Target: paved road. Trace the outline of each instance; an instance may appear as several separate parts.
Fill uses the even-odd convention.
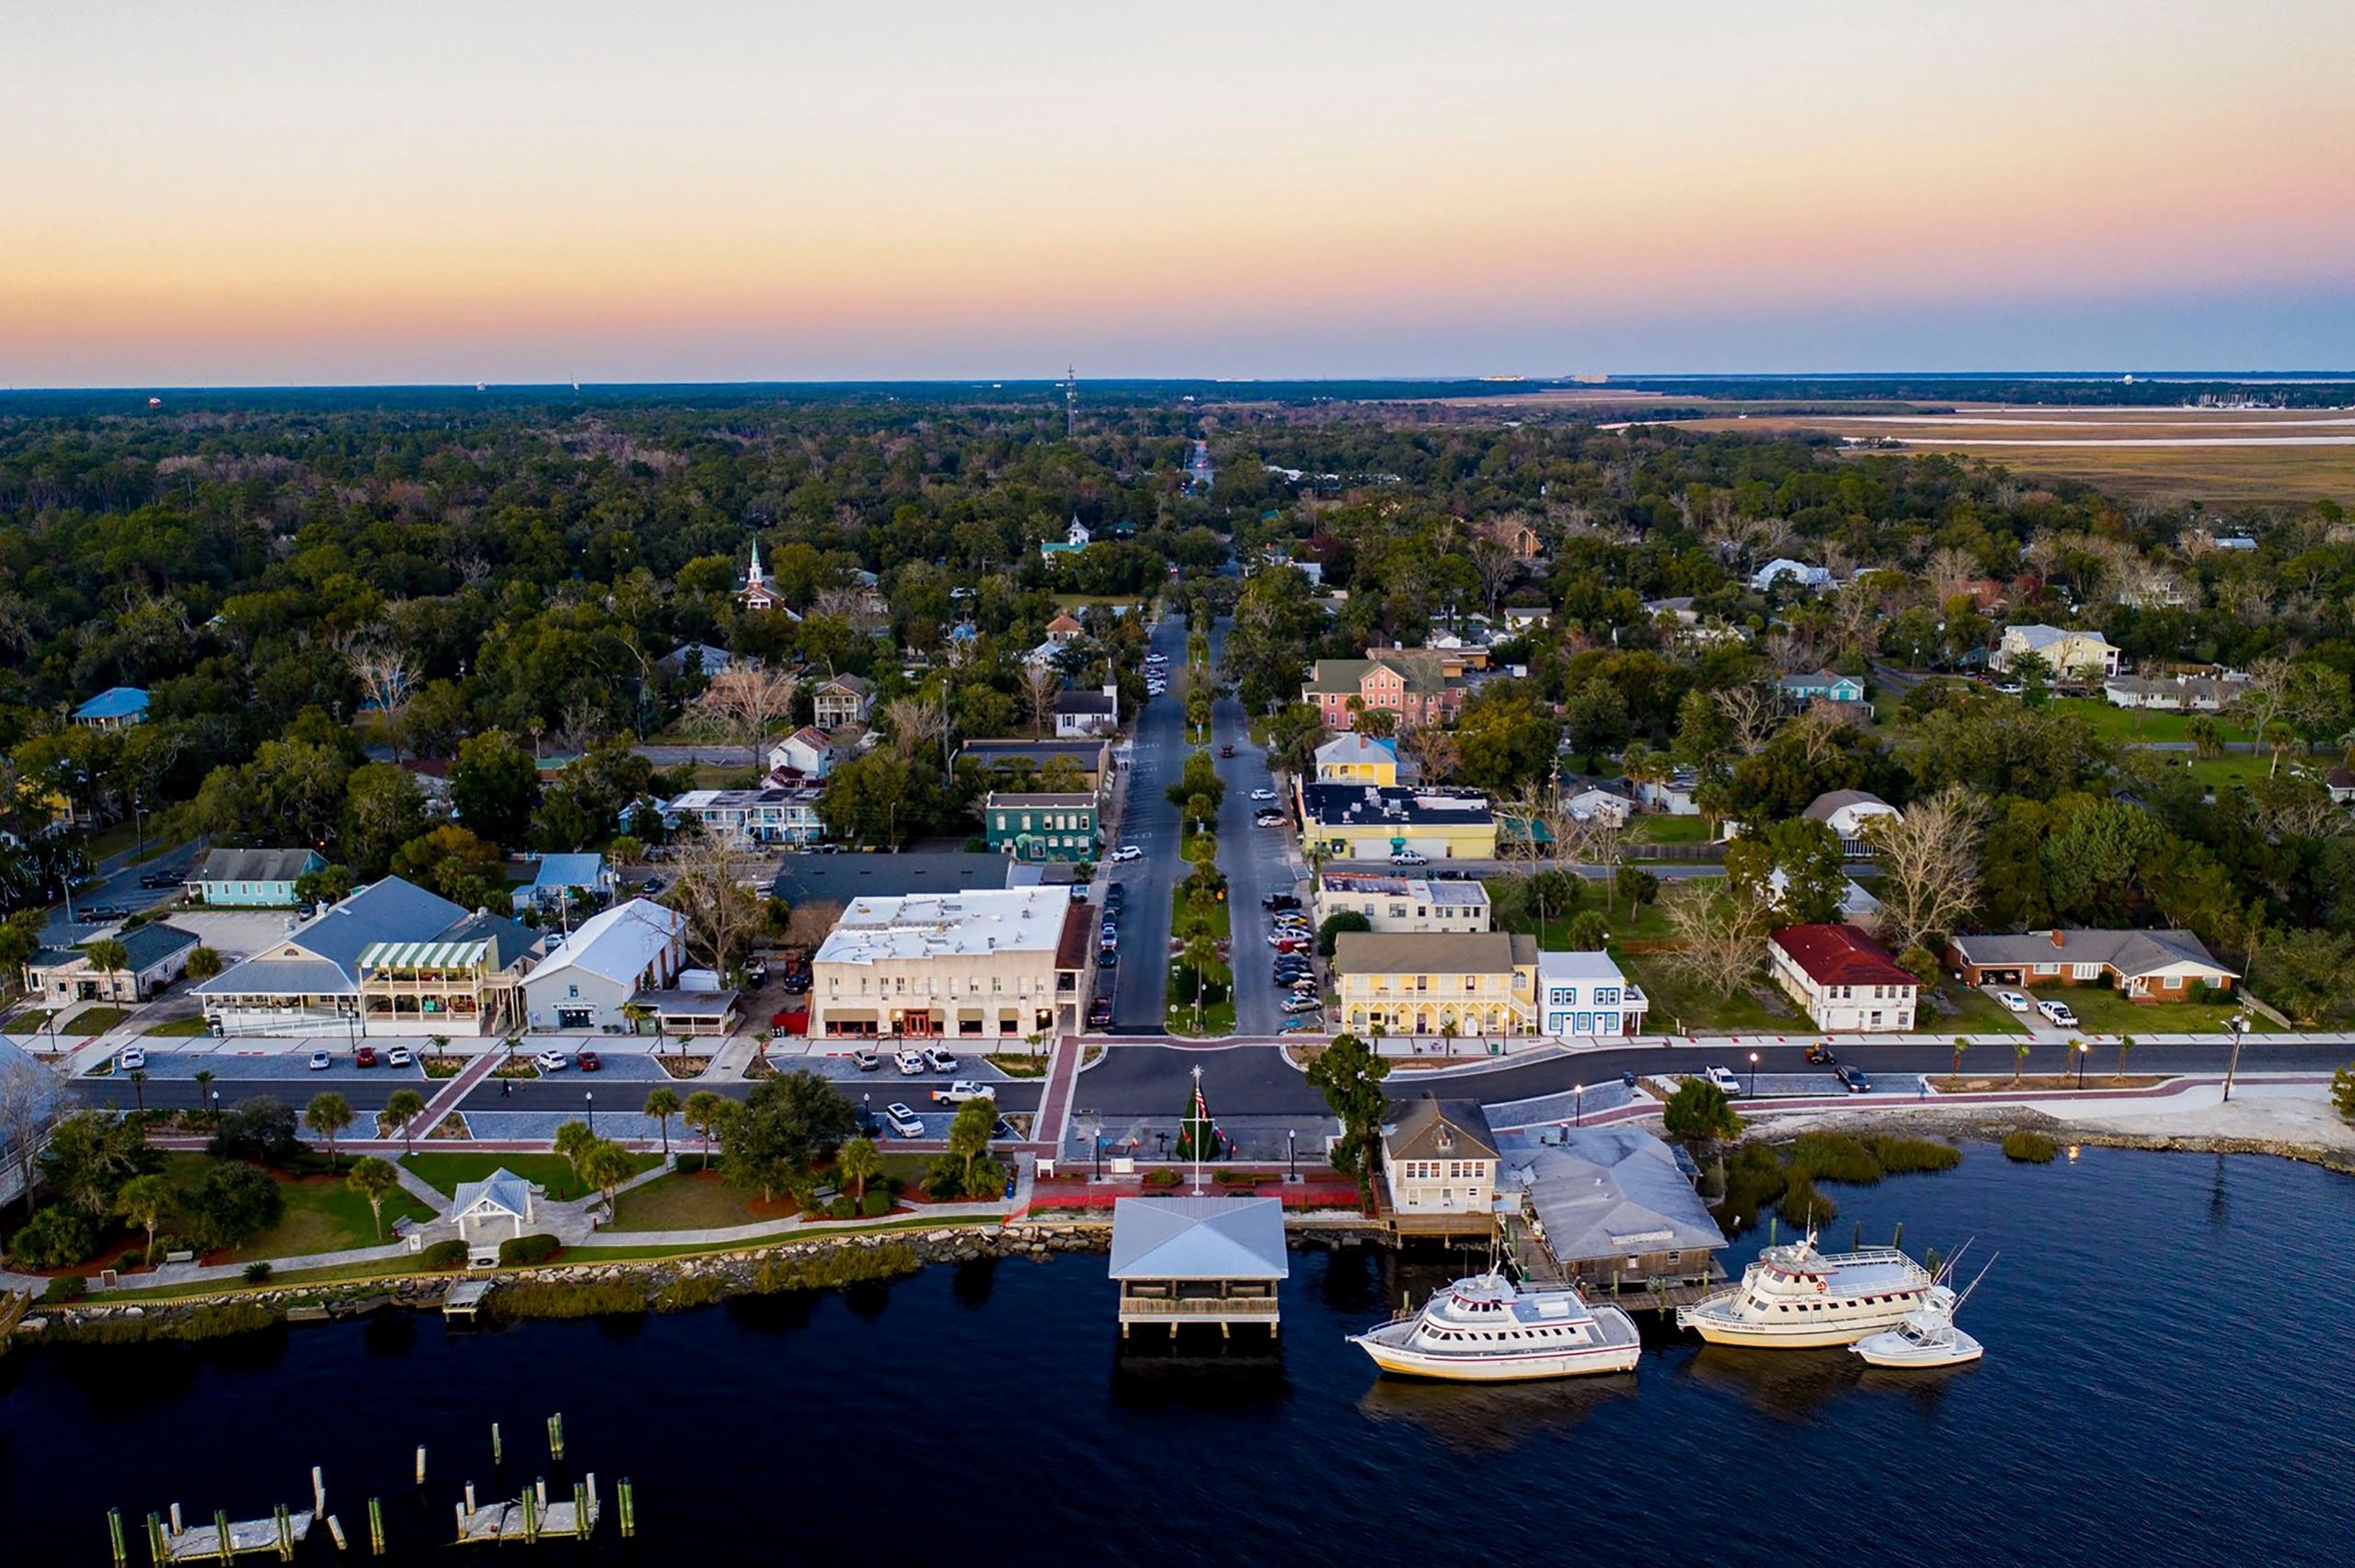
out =
[[[178,897],[178,887],[155,890],[140,887],[141,876],[167,871],[178,876],[199,857],[199,846],[194,840],[174,847],[142,864],[132,865],[129,851],[101,862],[101,876],[86,888],[75,892],[73,901],[77,916],[92,904],[116,905],[138,911]],[[87,939],[96,932],[119,923],[113,920],[96,921],[80,918],[68,922],[63,905],[50,910],[42,939],[49,945],[64,946]]]
[[[1165,1024],[1171,893],[1179,871],[1179,824],[1176,808],[1166,800],[1166,787],[1178,777],[1186,753],[1182,707],[1174,691],[1149,700],[1136,724],[1120,842],[1143,848],[1144,859],[1111,866],[1112,875],[1126,887],[1115,1001],[1115,1027],[1160,1033]],[[1174,670],[1185,659],[1186,630],[1181,617],[1170,616],[1153,631],[1150,647],[1167,656]]]
[[[1287,857],[1293,834],[1287,829],[1257,828],[1252,818],[1269,804],[1250,799],[1252,790],[1273,788],[1264,750],[1249,741],[1245,712],[1239,699],[1226,695],[1213,704],[1212,738],[1215,747],[1233,746],[1236,754],[1216,763],[1226,790],[1219,816],[1220,865],[1228,877],[1234,971],[1236,987],[1236,1034],[1261,1036],[1276,1032],[1286,1019],[1279,1007],[1283,996],[1273,980],[1271,953],[1265,941],[1269,929],[1260,900],[1269,893],[1299,891],[1301,872]],[[1221,656],[1227,623],[1222,621],[1212,631],[1212,659]]]

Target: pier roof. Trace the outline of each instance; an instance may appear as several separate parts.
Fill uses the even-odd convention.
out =
[[[1289,1276],[1281,1199],[1271,1197],[1136,1196],[1115,1201],[1109,1276],[1114,1279],[1209,1280],[1281,1279]]]

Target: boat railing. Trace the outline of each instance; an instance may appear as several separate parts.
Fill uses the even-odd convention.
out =
[[[1843,1253],[1822,1254],[1824,1263],[1833,1266],[1848,1264],[1877,1264],[1898,1263],[1910,1264],[1913,1261],[1899,1248],[1889,1246],[1867,1246]]]

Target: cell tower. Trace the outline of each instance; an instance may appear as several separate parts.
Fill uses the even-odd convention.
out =
[[[1068,365],[1064,388],[1066,400],[1066,438],[1075,437],[1077,414],[1075,369]]]

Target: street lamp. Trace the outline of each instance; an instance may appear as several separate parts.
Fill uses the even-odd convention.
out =
[[[588,1129],[592,1138],[594,1133],[593,1112],[593,1091],[586,1091],[583,1097],[587,1106],[587,1120]]]
[[[1582,1126],[1582,1107],[1583,1083],[1573,1085],[1574,1104],[1574,1126]]]
[[[2078,1041],[2079,1061],[2076,1087],[2081,1091],[2084,1087],[2084,1075],[2085,1060],[2091,1049],[2090,1043]]]
[[[2234,1014],[2229,1021],[2233,1035],[2233,1045],[2222,1097],[2226,1103],[2230,1100],[2243,1039],[2250,1021],[2246,1012]]]
[[[1753,1050],[1748,1055],[1751,1069],[1749,1093],[1749,1097],[1754,1099],[1755,1095],[1756,1078],[1760,1058],[1759,1053]]]
[[[1296,1168],[1296,1129],[1287,1128],[1288,1162],[1287,1184],[1298,1182]]]

